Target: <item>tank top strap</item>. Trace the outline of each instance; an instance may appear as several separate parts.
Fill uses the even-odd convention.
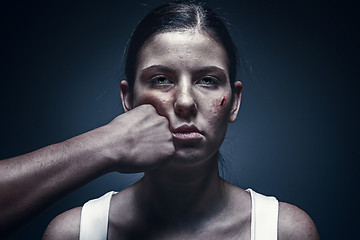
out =
[[[79,240],[107,240],[108,223],[108,219],[111,197],[117,192],[111,191],[100,197],[99,198],[90,200],[84,204],[81,211],[80,228],[80,233]]]
[[[274,197],[265,196],[256,192],[249,188],[250,189],[245,190],[250,193],[251,197],[251,204],[252,208],[251,213],[251,240],[277,240],[278,230],[278,215],[279,205],[278,200]]]

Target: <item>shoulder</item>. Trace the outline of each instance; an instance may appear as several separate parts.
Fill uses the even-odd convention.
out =
[[[279,240],[285,239],[304,240],[318,240],[319,238],[316,227],[309,215],[299,208],[293,205],[283,202],[279,202],[279,227],[278,225],[279,232]]]
[[[80,223],[81,211],[82,207],[79,207],[72,209],[65,212],[59,215],[52,220],[48,226],[44,234],[43,239],[44,240],[50,239],[55,240],[60,239],[64,240],[79,239],[80,227]]]

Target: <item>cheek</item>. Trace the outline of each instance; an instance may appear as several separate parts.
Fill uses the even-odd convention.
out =
[[[212,101],[212,107],[214,110],[215,111],[222,115],[229,110],[230,104],[230,97],[226,94],[225,94],[220,97],[216,98]]]
[[[230,97],[225,94],[218,97],[212,99],[207,112],[206,114],[206,118],[211,119],[212,119],[213,124],[223,124],[227,123],[227,119],[228,119],[230,103],[229,98]]]

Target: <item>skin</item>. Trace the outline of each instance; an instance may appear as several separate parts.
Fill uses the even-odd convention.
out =
[[[159,168],[146,170],[144,177],[139,182],[115,195],[111,199],[109,219],[108,239],[250,239],[251,209],[251,199],[247,192],[228,183],[219,177],[217,166],[217,152],[226,133],[227,123],[235,121],[239,110],[242,86],[240,82],[235,82],[233,92],[230,86],[228,64],[226,53],[222,46],[210,36],[196,28],[184,31],[159,33],[149,40],[140,53],[136,71],[136,78],[133,92],[129,92],[129,87],[126,81],[121,82],[121,95],[124,109],[130,113],[142,106],[153,105],[157,113],[169,121],[167,132],[172,133],[175,150],[167,162]],[[280,203],[279,218],[279,239],[318,239],[315,226],[306,213],[290,204]],[[44,239],[78,239],[79,234],[81,206],[61,214],[50,223],[44,235]],[[175,129],[185,124],[195,125],[199,130],[201,135],[195,139],[178,139]]]

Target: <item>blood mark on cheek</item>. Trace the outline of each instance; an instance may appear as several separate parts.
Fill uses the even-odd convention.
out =
[[[212,99],[212,102],[210,106],[209,105],[209,110],[206,112],[208,113],[207,116],[211,117],[217,116],[217,118],[221,118],[219,117],[224,116],[224,112],[225,112],[227,108],[225,108],[226,104],[226,96],[221,96],[223,97],[217,98]]]
[[[223,106],[226,101],[226,97],[224,96],[221,101],[220,106]]]

